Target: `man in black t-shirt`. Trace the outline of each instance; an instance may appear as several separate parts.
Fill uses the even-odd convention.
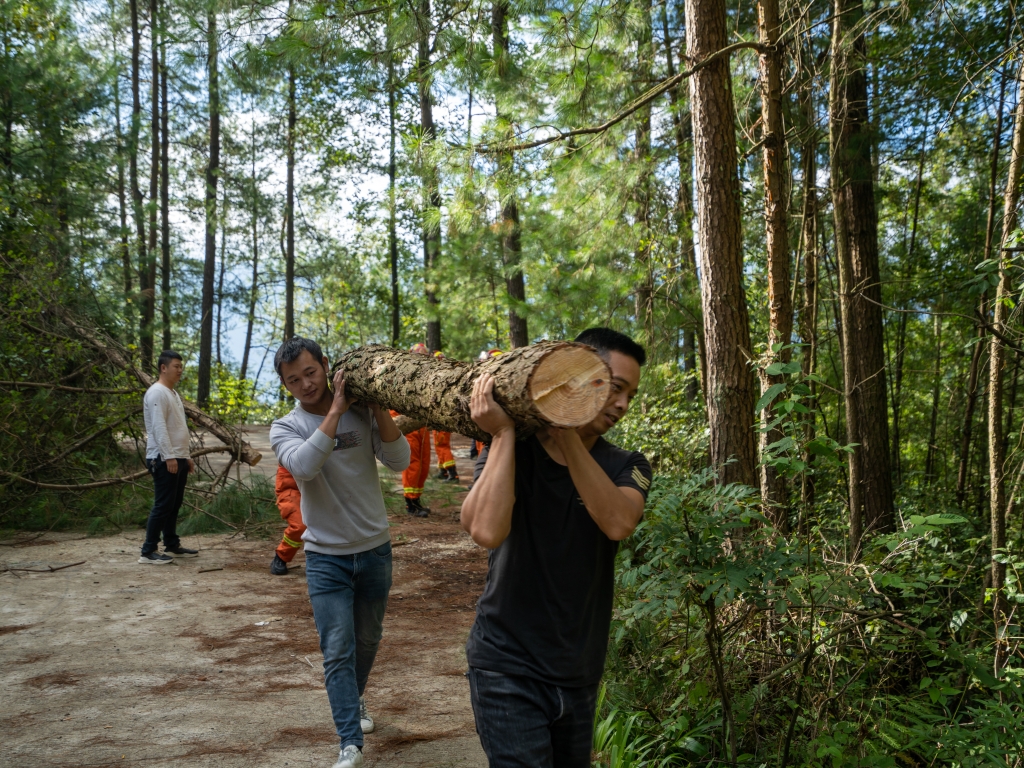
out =
[[[611,368],[611,392],[604,409],[592,423],[574,430],[550,428],[517,443],[514,423],[493,398],[493,379],[485,374],[475,383],[471,403],[472,418],[493,440],[477,460],[474,487],[462,506],[461,523],[474,541],[490,550],[487,581],[466,647],[476,727],[491,768],[589,768],[597,692],[603,671],[612,609],[615,556],[619,541],[629,536],[640,521],[653,472],[642,454],[619,449],[601,437],[626,413],[639,384],[645,351],[625,334],[598,327],[584,332],[575,340],[594,346]]]

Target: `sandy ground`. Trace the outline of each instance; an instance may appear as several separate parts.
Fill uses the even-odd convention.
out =
[[[136,564],[141,536],[128,533],[107,538],[58,533],[0,543],[0,564],[6,568],[43,569],[86,561],[56,572],[5,571],[0,576],[0,752],[1,766],[332,766],[338,745],[322,680],[322,663],[299,554],[289,577],[272,577],[267,570],[275,542],[218,536],[193,537],[184,543],[202,550],[201,556],[159,568]],[[381,646],[366,697],[378,725],[365,747],[366,765],[480,768],[487,765],[473,727],[463,647],[486,571],[486,552],[473,544],[457,525],[458,495],[424,521],[392,515],[395,577]],[[468,459],[459,459],[464,480],[470,473]]]

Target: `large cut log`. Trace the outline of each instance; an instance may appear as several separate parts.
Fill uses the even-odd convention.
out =
[[[344,369],[347,395],[398,411],[414,422],[420,422],[431,428],[460,434],[482,440],[490,440],[470,418],[470,400],[474,381],[487,372],[495,378],[494,398],[517,423],[517,436],[523,437],[549,425],[568,428],[578,427],[591,422],[605,405],[609,392],[611,375],[607,364],[588,345],[566,342],[542,342],[533,346],[516,348],[505,354],[469,364],[445,358],[435,358],[378,345],[358,348],[344,355],[335,363],[334,370]]]

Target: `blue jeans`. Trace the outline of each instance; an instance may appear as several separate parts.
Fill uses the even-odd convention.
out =
[[[167,469],[166,462],[162,458],[146,459],[146,465],[154,481],[154,503],[147,522],[146,537],[141,553],[146,555],[156,551],[162,534],[165,549],[175,549],[180,546],[180,539],[176,532],[176,525],[179,512],[182,505],[189,471],[188,459],[177,459],[178,473],[170,473]]]
[[[324,659],[325,684],[341,748],[354,744],[362,749],[363,741],[359,713],[359,698],[363,693],[383,632],[382,625],[392,580],[392,562],[391,543],[387,542],[374,549],[353,555],[336,556],[306,551],[306,573],[308,589]]]
[[[491,768],[590,768],[594,721],[598,684],[581,688],[565,688],[526,677],[508,675],[471,667],[468,673],[477,732]]]

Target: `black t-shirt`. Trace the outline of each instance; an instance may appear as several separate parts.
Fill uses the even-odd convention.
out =
[[[509,536],[490,553],[487,581],[467,643],[467,659],[471,667],[533,678],[567,687],[595,685],[602,677],[613,603],[614,563],[618,545],[604,534],[587,511],[574,486],[568,468],[554,461],[535,436],[516,444],[515,500]],[[651,483],[652,469],[643,454],[623,450],[599,437],[590,454],[617,486],[633,488],[646,495]],[[489,454],[486,448],[476,462],[475,476],[478,480]]]

